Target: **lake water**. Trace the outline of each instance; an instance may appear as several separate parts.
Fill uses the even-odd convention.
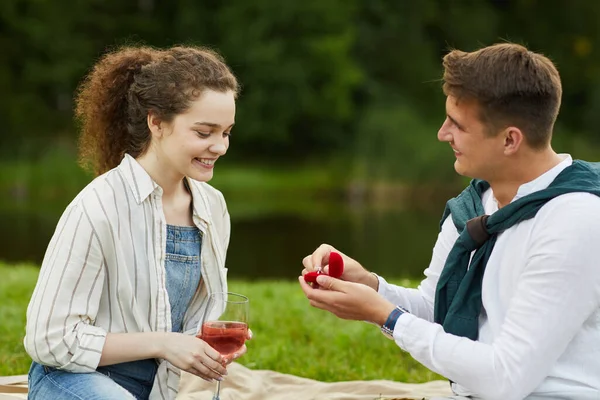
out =
[[[299,275],[302,269],[301,260],[322,243],[329,243],[348,255],[359,260],[367,268],[387,277],[397,277],[420,278],[431,257],[431,251],[439,229],[439,220],[444,202],[439,203],[429,211],[418,207],[387,207],[383,210],[365,206],[353,206],[342,200],[322,202],[307,200],[299,207],[272,207],[278,210],[267,208],[258,213],[245,211],[257,208],[242,200],[228,200],[232,221],[232,234],[227,259],[230,279],[293,279]],[[48,243],[53,233],[61,211],[34,214],[26,211],[4,211],[0,210],[0,260],[12,262],[30,261],[37,264],[41,263]]]

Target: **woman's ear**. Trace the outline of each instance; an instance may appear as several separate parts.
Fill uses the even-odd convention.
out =
[[[523,144],[525,139],[523,133],[518,127],[510,126],[505,129],[502,134],[504,137],[504,155],[512,155],[518,152],[518,151]]]
[[[163,124],[160,118],[155,114],[151,111],[150,111],[147,116],[147,121],[148,127],[153,137],[154,136],[161,137],[163,133]]]

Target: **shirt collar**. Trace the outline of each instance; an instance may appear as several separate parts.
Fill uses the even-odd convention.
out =
[[[567,154],[558,154],[563,159],[560,163],[535,179],[520,186],[515,196],[511,202],[518,200],[520,198],[540,190],[547,188],[563,170],[572,165],[573,161],[571,155]]]
[[[151,194],[155,192],[160,196],[162,196],[163,189],[156,183],[142,166],[137,161],[137,160],[128,154],[126,154],[118,168],[123,174],[132,191],[137,204],[140,204],[148,198]],[[198,217],[197,223],[203,222],[199,225],[210,224],[211,219],[209,201],[204,192],[200,189],[198,182],[186,177],[187,185],[192,194],[193,208],[193,217]]]
[[[130,187],[137,203],[141,204],[152,192],[157,191],[162,195],[162,189],[150,176],[146,171],[133,157],[126,153],[118,168],[122,173],[126,181]]]
[[[204,191],[200,189],[200,183],[188,177],[184,177],[187,183],[187,185],[192,195],[192,212],[194,220],[197,218],[204,224],[210,224],[212,218],[210,211],[210,204],[208,199]],[[198,224],[198,220],[194,222]]]

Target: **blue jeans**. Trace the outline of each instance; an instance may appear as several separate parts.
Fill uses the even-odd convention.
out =
[[[28,399],[53,400],[82,400],[147,399],[151,390],[156,368],[152,369],[141,367],[137,362],[131,363],[117,364],[109,367],[115,367],[126,364],[135,364],[127,367],[127,371],[130,376],[125,379],[112,373],[108,370],[99,371],[106,367],[100,367],[97,371],[88,373],[75,373],[41,365],[33,361],[30,369],[28,378],[29,384],[29,390]],[[133,385],[129,383],[132,375],[144,380],[149,385]],[[157,363],[153,360],[142,360],[148,362]]]
[[[95,372],[85,373],[74,373],[32,363],[29,373],[29,399],[74,400],[101,400],[126,399],[147,400],[152,389],[158,363],[153,359],[148,359],[99,367]],[[201,275],[200,260],[201,236],[197,227],[168,226],[166,245],[166,286],[171,307],[172,331],[181,333],[185,313],[197,289]]]

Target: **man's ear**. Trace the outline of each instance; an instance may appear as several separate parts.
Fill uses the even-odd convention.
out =
[[[503,130],[501,134],[504,139],[504,155],[512,155],[518,152],[519,148],[524,145],[525,138],[523,133],[518,127],[510,126]]]
[[[164,128],[163,130],[163,125],[164,125],[160,118],[154,113],[150,111],[147,116],[147,124],[150,131],[153,137],[154,136],[161,137],[163,134]]]

